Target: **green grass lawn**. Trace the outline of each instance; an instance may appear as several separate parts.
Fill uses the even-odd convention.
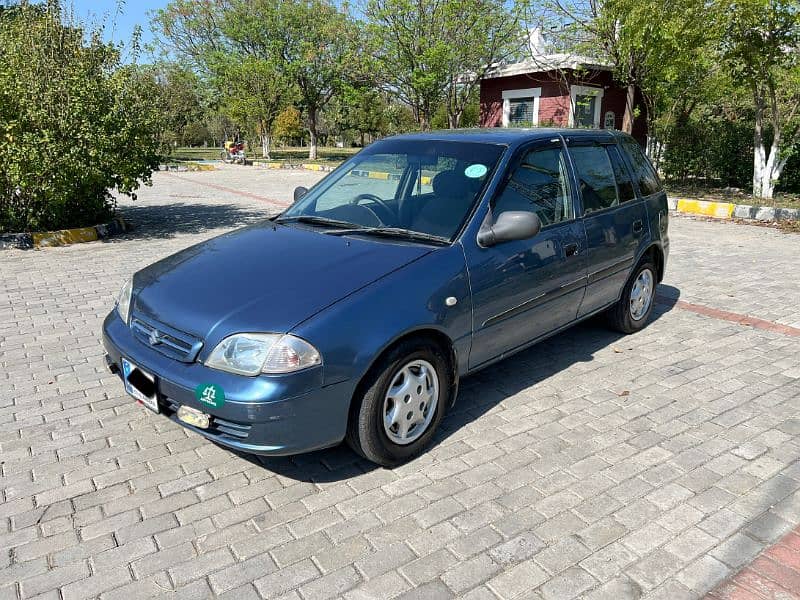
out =
[[[336,165],[345,160],[357,152],[359,148],[340,148],[318,147],[318,160],[308,161],[308,148],[300,148],[290,147],[288,148],[278,148],[271,151],[271,160],[282,162],[300,163],[307,162]],[[188,148],[177,148],[166,158],[172,160],[196,160],[207,159],[213,160],[220,159],[222,148]],[[249,160],[259,160],[263,159],[260,147],[246,151]]]
[[[747,193],[743,190],[739,192],[730,192],[720,188],[666,183],[665,186],[669,197],[703,200],[755,206],[766,206],[784,208],[800,209],[800,194],[778,192],[772,200],[754,199],[751,194]]]

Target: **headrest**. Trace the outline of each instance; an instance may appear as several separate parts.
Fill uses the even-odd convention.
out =
[[[454,170],[450,170],[440,172],[433,178],[432,183],[433,191],[436,196],[443,197],[454,197],[474,194],[473,181],[466,177],[462,172]]]

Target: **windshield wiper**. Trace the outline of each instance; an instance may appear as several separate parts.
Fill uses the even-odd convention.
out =
[[[306,224],[319,225],[340,228],[357,228],[358,225],[350,222],[311,215],[296,215],[298,216],[277,217],[274,222],[285,223],[297,222]]]
[[[449,244],[449,239],[444,237],[397,227],[361,227],[350,229],[341,229],[334,231],[328,233],[332,235],[362,234],[401,238],[443,245]]]

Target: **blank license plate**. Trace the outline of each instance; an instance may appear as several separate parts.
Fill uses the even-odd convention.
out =
[[[123,375],[126,392],[139,401],[154,412],[158,413],[159,409],[156,392],[155,377],[123,357],[122,360]]]

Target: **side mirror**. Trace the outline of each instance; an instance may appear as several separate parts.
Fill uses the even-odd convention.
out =
[[[488,247],[504,242],[527,239],[531,238],[538,234],[541,228],[541,221],[535,213],[526,211],[507,211],[499,214],[494,224],[490,226],[484,225],[478,233],[478,242],[481,246]]]
[[[295,188],[293,195],[294,201],[296,202],[302,198],[308,192],[308,188],[301,186],[299,186]]]

